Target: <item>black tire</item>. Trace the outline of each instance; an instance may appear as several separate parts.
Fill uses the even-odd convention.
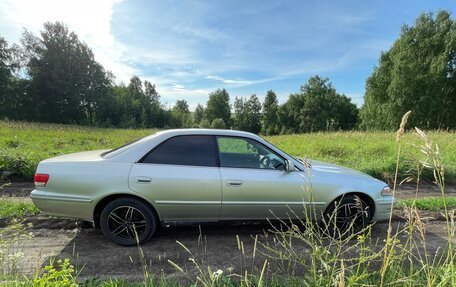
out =
[[[336,200],[330,204],[324,214],[320,225],[324,233],[329,236],[335,238],[346,238],[353,234],[357,234],[363,231],[369,224],[371,216],[371,207],[357,195],[346,195]]]
[[[153,210],[145,203],[137,199],[124,197],[116,199],[107,204],[101,213],[100,222],[101,229],[105,236],[119,245],[128,246],[145,243],[153,236],[157,228],[157,218]]]

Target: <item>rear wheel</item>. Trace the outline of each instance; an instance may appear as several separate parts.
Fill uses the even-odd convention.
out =
[[[118,198],[106,205],[102,212],[100,219],[100,224],[102,231],[106,237],[118,244],[126,246],[145,243],[152,237],[156,230],[157,226],[157,219],[154,213],[148,205],[141,201],[133,198]]]
[[[330,236],[336,238],[345,238],[353,234],[357,234],[364,230],[369,223],[371,216],[371,207],[363,201],[358,195],[346,195],[339,199],[334,201],[327,209],[322,219],[321,225],[325,233]]]

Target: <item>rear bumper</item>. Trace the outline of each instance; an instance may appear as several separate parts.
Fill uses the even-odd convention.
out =
[[[33,202],[41,212],[51,215],[81,219],[91,221],[93,220],[93,201],[91,198],[76,196],[71,196],[63,194],[58,194],[46,192],[45,190],[40,190],[36,189],[32,191],[30,196]]]
[[[390,196],[386,196],[375,200],[375,213],[373,218],[372,221],[384,221],[389,219],[390,218],[391,210],[392,205],[393,205],[393,209],[396,205],[396,200],[394,197]]]
[[[31,192],[30,196],[33,202],[38,209],[43,212],[46,213],[46,202],[45,191],[41,190],[36,190],[36,189]]]

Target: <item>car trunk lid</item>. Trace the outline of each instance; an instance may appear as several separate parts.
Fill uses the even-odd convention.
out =
[[[108,150],[93,150],[95,151],[90,151],[74,153],[70,154],[62,155],[48,159],[47,159],[42,162],[55,162],[76,161],[85,161],[98,160],[102,159],[101,155]]]

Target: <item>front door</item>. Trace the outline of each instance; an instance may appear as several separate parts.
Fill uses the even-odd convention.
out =
[[[264,145],[252,139],[240,137],[230,137],[218,136],[217,141],[220,160],[220,171],[222,182],[222,208],[221,219],[227,220],[256,219],[285,219],[298,217],[303,218],[305,209],[309,208],[309,192],[306,187],[306,182],[302,172],[298,170],[289,172],[285,170],[285,159]]]
[[[215,143],[212,136],[200,135],[186,135],[173,137],[165,141],[155,148],[141,161],[133,165],[129,178],[129,184],[131,189],[142,194],[154,202],[163,220],[168,221],[209,221],[218,220],[221,209],[221,183],[219,170],[217,166]]]

